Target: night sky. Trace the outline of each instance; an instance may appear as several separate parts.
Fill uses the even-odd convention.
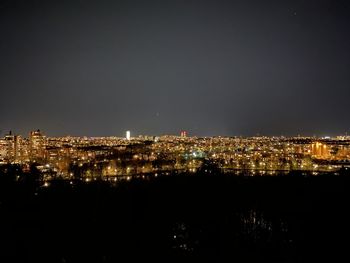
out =
[[[132,135],[143,134],[153,135],[170,134],[179,134],[181,130],[187,130],[190,135],[205,136],[220,135],[241,136],[262,135],[334,135],[350,133],[350,1],[323,0],[277,1],[163,1],[0,1],[0,136],[11,130],[26,137],[29,131],[40,128],[48,135],[124,136],[126,130],[131,130]]]

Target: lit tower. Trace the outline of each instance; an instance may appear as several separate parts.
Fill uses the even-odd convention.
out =
[[[131,134],[129,130],[127,131],[126,132],[126,139],[129,140],[131,139]]]
[[[5,136],[6,148],[6,153],[8,160],[14,161],[17,157],[17,136],[13,135],[11,130],[8,135]]]
[[[40,158],[44,158],[44,154],[45,144],[46,137],[42,134],[40,130],[35,130],[37,131],[31,131],[29,136],[30,152],[30,157],[35,160],[35,159]]]

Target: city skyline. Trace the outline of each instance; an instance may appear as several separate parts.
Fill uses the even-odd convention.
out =
[[[68,134],[100,136],[123,134],[126,129],[142,134],[176,134],[182,129],[198,136],[222,135],[226,136],[281,135],[303,135],[332,136],[349,132],[348,118],[349,114],[348,99],[350,95],[349,63],[350,59],[349,14],[350,7],[348,1],[233,1],[161,1],[134,2],[124,1],[57,1],[52,2],[15,0],[0,2],[0,69],[1,105],[0,129],[2,133],[12,130],[19,134],[24,134],[38,126],[52,136]]]
[[[39,130],[30,131],[28,139],[19,135],[9,134],[4,137],[0,138],[0,165],[14,165],[26,171],[33,165],[42,173],[44,187],[48,186],[52,180],[59,178],[67,180],[77,179],[89,182],[101,179],[107,181],[129,180],[135,177],[145,178],[150,176],[167,175],[181,173],[224,173],[267,176],[292,174],[296,172],[312,175],[319,175],[323,173],[339,175],[350,168],[350,136],[326,137],[321,138],[309,137],[204,137],[188,136],[186,130],[177,135],[149,136],[134,136],[128,129],[123,137],[112,136],[108,137],[83,137],[73,136],[51,137]]]

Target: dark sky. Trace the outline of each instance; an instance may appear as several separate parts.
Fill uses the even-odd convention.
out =
[[[177,134],[182,130],[187,130],[190,135],[280,135],[335,135],[350,132],[350,30],[350,1],[325,0],[227,1],[77,1],[0,1],[0,130],[2,135],[10,129],[26,136],[30,130],[40,128],[48,135],[124,135],[125,130],[131,130],[132,134]]]

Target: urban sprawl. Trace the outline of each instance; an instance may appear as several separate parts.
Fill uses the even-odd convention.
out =
[[[350,136],[324,137],[267,137],[263,136],[251,137],[203,137],[187,136],[186,132],[182,131],[179,136],[170,135],[158,136],[142,136],[132,137],[128,130],[125,137],[75,137],[71,136],[57,137],[47,137],[39,130],[30,132],[28,138],[9,133],[0,139],[0,166],[15,165],[24,172],[29,172],[33,167],[42,174],[43,181],[48,182],[55,178],[83,180],[87,182],[99,179],[114,181],[121,180],[128,180],[135,176],[144,178],[150,175],[168,175],[181,172],[192,173],[202,172],[207,173],[219,172],[241,174],[252,176],[281,174],[295,171],[304,172],[315,176],[324,173],[338,174],[343,169],[350,169]]]

